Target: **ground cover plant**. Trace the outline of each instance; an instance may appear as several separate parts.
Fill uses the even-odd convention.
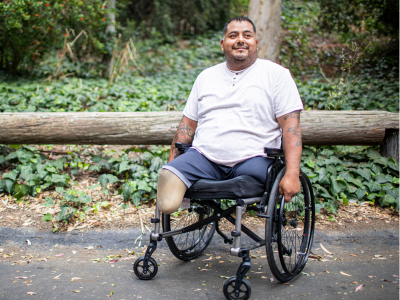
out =
[[[76,178],[85,174],[97,178],[97,183],[87,188],[114,197],[121,194],[119,205],[125,210],[131,205],[137,206],[155,199],[160,168],[166,163],[169,151],[168,146],[131,147],[124,150],[119,156],[107,151],[98,151],[93,147],[85,146],[73,147],[55,158],[48,157],[44,153],[51,152],[51,146],[44,152],[33,146],[3,146],[1,148],[0,166],[4,172],[0,184],[0,192],[12,195],[16,202],[22,204],[46,191],[52,191],[60,200],[56,203],[51,196],[44,199],[42,205],[58,209],[44,215],[43,220],[55,222],[55,230],[76,219],[84,219],[89,210],[96,212],[101,207],[109,206],[108,201],[93,201],[92,197],[84,192],[73,188]],[[313,184],[317,199],[317,212],[323,211],[335,215],[340,204],[369,202],[399,210],[399,164],[391,158],[382,157],[378,152],[370,147],[337,146],[335,147],[304,147],[301,167]]]
[[[71,59],[68,49],[65,60],[60,58],[60,51],[54,50],[34,68],[31,77],[8,78],[0,82],[0,112],[115,112],[182,111],[195,79],[200,72],[208,67],[225,61],[219,43],[221,32],[208,32],[182,40],[174,39],[168,41],[156,30],[145,30],[149,34],[146,40],[134,26],[123,32],[122,36],[132,39],[132,60],[126,62],[125,71],[111,80],[104,78],[103,67],[98,67],[98,60],[88,59]],[[134,146],[117,155],[104,149],[100,151],[96,146],[69,146],[68,150],[54,157],[52,146],[0,145],[0,192],[9,195],[9,201],[15,201],[22,205],[30,201],[39,201],[52,210],[44,215],[43,220],[54,222],[55,230],[78,219],[84,219],[89,213],[96,213],[101,207],[108,208],[110,202],[93,198],[92,193],[74,188],[81,175],[89,175],[97,181],[88,189],[116,198],[123,209],[151,201],[155,199],[159,168],[166,162],[169,146]],[[399,112],[398,66],[393,66],[387,57],[370,57],[385,38],[373,37],[371,44],[366,43],[366,34],[352,36],[358,44],[342,40],[346,37],[319,32],[316,22],[320,13],[317,1],[284,1],[282,5],[282,17],[281,64],[291,70],[306,109],[335,110],[384,110],[392,112]],[[394,159],[381,157],[374,147],[337,147],[304,147],[301,167],[311,179],[318,200],[317,209],[328,213],[333,220],[340,204],[367,202],[399,210],[399,165]],[[71,46],[71,53],[75,53],[83,45]],[[72,33],[64,39],[71,41],[78,35]],[[53,196],[42,199],[41,195],[50,191]],[[122,50],[116,52],[116,60]]]

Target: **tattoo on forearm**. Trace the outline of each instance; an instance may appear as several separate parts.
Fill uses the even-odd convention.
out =
[[[284,120],[287,120],[289,118],[295,118],[300,119],[300,111],[294,111],[296,112],[288,113],[290,114],[284,116]]]
[[[179,150],[175,147],[175,143],[177,142],[186,143],[192,143],[192,142],[194,138],[195,130],[192,129],[185,124],[182,117],[182,119],[178,127],[173,140],[171,147],[171,153],[173,158],[175,158],[179,156]]]
[[[189,143],[190,143],[193,141],[194,135],[194,130],[187,126],[186,124],[182,123],[178,126],[178,127],[177,131],[175,135],[176,142]]]
[[[294,127],[290,127],[287,132],[289,132],[287,133],[293,132],[295,136],[297,136],[301,141],[301,131],[298,129],[300,129],[300,125],[298,125]]]

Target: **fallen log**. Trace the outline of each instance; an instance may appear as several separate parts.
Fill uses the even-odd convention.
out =
[[[0,113],[0,144],[104,144],[127,145],[167,145],[171,143],[178,124],[182,116],[182,112],[128,112],[124,113],[114,112],[93,112],[71,113]],[[304,111],[301,115],[301,123],[303,134],[303,144],[308,145],[378,145],[382,143],[387,129],[399,130],[399,114],[382,111]]]

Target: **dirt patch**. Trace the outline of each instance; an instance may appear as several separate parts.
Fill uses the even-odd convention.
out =
[[[150,220],[154,217],[155,205],[154,201],[137,207],[130,207],[124,211],[120,208],[121,196],[112,196],[100,195],[97,197],[106,197],[110,204],[108,208],[100,208],[96,214],[92,211],[87,214],[86,218],[81,220],[77,218],[59,229],[71,231],[76,230],[85,231],[91,228],[104,229],[116,229],[141,228],[143,223],[143,230],[147,232],[153,229]],[[358,231],[378,229],[399,228],[399,216],[398,212],[387,208],[383,208],[366,203],[361,205],[354,204],[339,207],[337,216],[320,214],[316,214],[316,230],[325,232],[336,231]],[[0,226],[14,228],[28,227],[43,231],[49,231],[54,228],[52,222],[47,222],[43,221],[43,216],[49,211],[54,212],[55,209],[49,208],[44,206],[44,197],[34,198],[28,203],[13,203],[8,196],[0,198]],[[243,224],[250,228],[255,226],[260,227],[266,226],[264,219],[253,217],[246,213],[243,219]],[[220,223],[221,230],[229,232],[235,229],[233,225],[224,219]]]

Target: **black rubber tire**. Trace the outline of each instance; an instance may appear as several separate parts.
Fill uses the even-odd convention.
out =
[[[234,276],[230,278],[224,283],[223,289],[224,295],[225,296],[227,300],[246,300],[250,298],[251,294],[251,286],[248,280],[245,278],[242,279],[242,283],[239,289],[241,291],[238,298],[234,294],[234,290],[235,286],[236,276]]]
[[[155,277],[158,271],[158,266],[156,262],[153,258],[150,258],[148,262],[148,268],[149,268],[148,272],[144,272],[143,270],[143,266],[144,256],[142,256],[135,261],[133,268],[133,270],[135,274],[139,279],[144,280],[149,280]]]
[[[315,217],[314,212],[315,210],[314,199],[311,199],[312,188],[308,183],[306,174],[300,171],[300,182],[301,188],[300,193],[293,197],[289,203],[285,203],[283,197],[280,206],[285,209],[280,209],[278,221],[278,228],[282,228],[278,232],[278,251],[281,265],[286,274],[294,276],[298,275],[303,269],[308,259],[312,244],[314,229]]]
[[[191,260],[201,255],[210,243],[215,232],[216,223],[212,222],[199,229],[192,231],[165,238],[166,241],[173,255],[179,259],[185,261]],[[171,224],[171,215],[162,214],[162,219],[163,231],[166,232],[188,226],[206,218],[212,215],[213,211],[209,206],[203,205],[197,205],[195,204],[191,206],[192,212],[184,211],[185,215],[179,219],[174,218],[174,224]],[[197,211],[200,210],[200,213]]]
[[[281,197],[279,197],[279,184],[285,173],[287,167],[283,167],[280,171],[277,176],[271,189],[268,202],[267,213],[268,217],[266,223],[265,237],[266,239],[266,250],[268,263],[270,268],[271,272],[276,279],[283,283],[290,281],[294,276],[287,274],[284,270],[282,266],[279,258],[278,243],[278,225],[280,204]]]

